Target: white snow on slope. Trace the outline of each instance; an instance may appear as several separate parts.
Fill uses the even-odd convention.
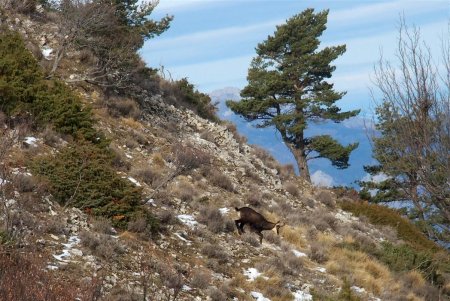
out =
[[[193,227],[197,225],[198,223],[194,218],[192,215],[181,214],[183,215],[178,215],[177,218],[184,224],[190,227]]]

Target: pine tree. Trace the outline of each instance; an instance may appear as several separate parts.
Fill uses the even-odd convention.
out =
[[[306,137],[304,133],[309,121],[324,120],[331,120],[335,122],[339,122],[358,114],[359,110],[343,112],[334,103],[342,98],[345,92],[337,92],[333,89],[333,85],[326,80],[331,77],[335,67],[329,64],[346,51],[346,46],[342,45],[318,49],[320,44],[319,38],[326,28],[328,9],[315,14],[314,9],[307,9],[287,20],[286,24],[278,26],[274,34],[258,45],[256,49],[257,55],[253,60],[248,72],[248,84],[241,92],[242,100],[238,102],[228,101],[227,105],[236,113],[240,114],[248,121],[260,120],[258,126],[263,127],[274,126],[279,132],[284,142],[288,147],[296,159],[301,177],[310,182],[310,176],[307,161],[316,158],[328,158],[336,168],[345,168],[349,166],[348,162],[350,153],[359,145],[355,143],[344,147],[329,135]]]
[[[153,20],[149,18],[156,6],[158,5],[159,1],[122,0],[106,0],[116,7],[117,15],[122,24],[126,25],[131,31],[140,35],[141,39],[140,44],[136,45],[136,49],[141,48],[145,40],[150,39],[161,34],[170,27],[170,23],[173,19],[173,16],[167,15],[158,21]]]

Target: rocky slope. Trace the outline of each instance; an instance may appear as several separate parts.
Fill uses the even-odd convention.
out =
[[[69,283],[77,283],[88,289],[76,293],[78,300],[183,300],[348,300],[432,300],[441,293],[425,281],[422,275],[415,271],[398,274],[364,250],[380,247],[381,243],[390,241],[396,244],[399,240],[395,228],[370,224],[367,218],[360,218],[340,209],[340,203],[352,203],[356,200],[301,183],[289,169],[278,164],[265,153],[248,145],[230,126],[214,123],[198,116],[190,110],[168,104],[163,94],[141,91],[133,101],[139,104],[139,114],[113,114],[107,103],[107,97],[98,86],[84,83],[73,86],[84,102],[93,107],[98,129],[107,136],[117,156],[117,173],[143,190],[143,201],[161,222],[160,234],[151,234],[137,221],[125,231],[114,229],[109,221],[94,217],[76,208],[63,207],[52,200],[51,196],[40,197],[39,185],[32,184],[29,189],[16,190],[16,197],[3,204],[8,212],[18,216],[15,228],[20,234],[20,246],[34,249],[46,271]],[[57,153],[65,143],[63,137],[56,137],[57,143],[49,143],[49,132],[27,130],[15,144],[9,160],[15,168],[15,173],[25,178],[32,177],[24,159],[48,153]],[[43,64],[52,58],[54,24],[39,22],[24,16],[14,16],[3,22],[22,34]],[[282,220],[285,224],[279,235],[265,230],[262,245],[253,232],[239,236],[233,221],[239,217],[234,207],[251,206],[272,221]],[[76,75],[77,69],[67,61],[66,73]],[[77,63],[77,52],[67,56]],[[96,291],[96,298],[83,294]]]

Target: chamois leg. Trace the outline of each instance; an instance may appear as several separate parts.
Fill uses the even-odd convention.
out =
[[[245,224],[246,223],[244,223],[239,219],[240,220],[235,220],[235,223],[238,230],[238,233],[241,235],[245,232],[243,228]]]
[[[256,232],[258,235],[260,239],[260,243],[262,246],[263,234],[261,232]]]

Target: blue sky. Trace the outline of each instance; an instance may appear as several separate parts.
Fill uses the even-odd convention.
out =
[[[322,37],[322,46],[347,44],[347,52],[335,62],[337,68],[331,80],[339,91],[347,91],[347,95],[340,101],[340,106],[345,109],[363,108],[363,114],[370,114],[370,98],[369,87],[373,86],[370,79],[373,74],[373,66],[379,58],[381,50],[385,58],[393,58],[398,33],[399,15],[404,14],[407,24],[420,26],[423,36],[432,49],[437,49],[449,23],[450,15],[450,4],[449,0],[407,1],[324,1],[264,0],[160,0],[159,4],[151,16],[156,19],[170,13],[175,17],[170,29],[159,37],[146,42],[141,53],[147,64],[153,67],[164,66],[174,79],[186,77],[201,91],[206,93],[229,86],[243,88],[246,84],[247,71],[251,60],[255,53],[255,46],[274,32],[276,25],[284,23],[286,19],[310,6],[317,10],[330,9],[328,20],[328,28]]]

